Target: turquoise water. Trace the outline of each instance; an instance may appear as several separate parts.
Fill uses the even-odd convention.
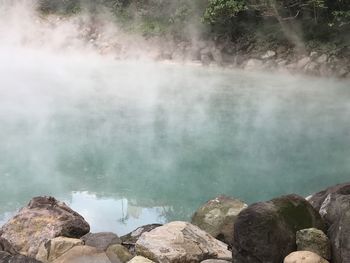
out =
[[[194,210],[203,202],[220,194],[231,195],[250,203],[289,193],[297,193],[305,196],[333,184],[350,180],[350,83],[329,79],[293,77],[281,74],[256,73],[144,62],[116,61],[91,55],[82,56],[78,54],[63,56],[14,50],[1,53],[0,78],[2,83],[0,87],[0,224],[4,223],[16,210],[37,195],[52,195],[66,202],[90,221],[93,231],[110,231],[123,234],[142,224],[189,218]]]

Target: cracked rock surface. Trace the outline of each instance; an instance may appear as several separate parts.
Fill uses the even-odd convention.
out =
[[[36,197],[31,200],[27,206],[23,208],[0,229],[0,236],[9,241],[17,251],[24,255],[35,257],[42,242],[45,242],[58,236],[78,238],[89,232],[90,228],[88,224],[81,215],[71,209],[64,203],[59,201],[52,197]]]
[[[186,222],[179,221],[175,221],[156,228],[149,232],[143,233],[136,243],[136,253],[157,262],[168,263],[179,263],[200,262],[206,259],[222,259],[231,260],[232,256],[226,244],[216,239],[196,226]]]

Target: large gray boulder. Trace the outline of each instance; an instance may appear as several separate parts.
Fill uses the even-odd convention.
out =
[[[330,260],[331,256],[331,247],[330,242],[328,238],[323,231],[313,228],[308,228],[310,229],[305,229],[298,231],[296,235],[296,239],[297,247],[298,251],[310,251],[315,253],[319,255],[328,260]]]
[[[206,259],[226,259],[231,260],[231,253],[227,248],[226,244],[216,239],[196,226],[186,222],[176,221],[164,225],[149,232],[143,233],[136,243],[136,253],[157,262],[178,263],[185,263],[200,262]]]
[[[160,224],[149,224],[147,225],[146,225],[139,227],[131,232],[125,235],[120,237],[122,242],[122,245],[128,248],[131,253],[134,254],[135,254],[135,245],[137,241],[143,233],[148,232],[160,226],[163,226]]]
[[[31,257],[35,257],[38,251],[40,244],[58,236],[62,236],[75,238],[79,238],[89,232],[90,227],[83,217],[63,203],[58,201],[52,197],[34,197],[27,206],[23,208],[1,228],[0,236],[8,240],[14,247],[20,253]]]
[[[115,244],[121,244],[121,239],[115,234],[111,232],[100,232],[98,233],[89,233],[85,235],[81,238],[85,243],[85,245],[86,245],[97,248],[99,250],[103,251],[107,250],[108,247]]]
[[[295,195],[290,195],[277,198],[270,201],[257,203],[252,205],[245,209],[239,214],[234,227],[234,238],[233,257],[235,263],[280,263],[290,253],[296,250],[296,232],[302,229],[314,227],[323,230],[325,229],[325,225],[319,213],[302,197]]]
[[[309,198],[309,202],[313,205],[315,209],[319,211],[321,215],[327,223],[328,227],[327,235],[331,241],[332,251],[332,263],[339,263],[350,262],[350,183],[345,183],[328,188],[320,192],[315,194]]]
[[[238,215],[241,211],[248,206],[240,200],[225,196],[221,196],[209,201],[197,210],[192,217],[191,223],[197,226],[211,235],[216,238],[230,245],[234,244],[233,243],[233,239],[234,223]]]

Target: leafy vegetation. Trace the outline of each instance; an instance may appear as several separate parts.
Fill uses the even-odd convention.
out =
[[[74,14],[85,9],[95,13],[101,8],[110,10],[114,15],[117,21],[127,30],[140,32],[147,36],[161,35],[168,34],[178,38],[190,37],[193,32],[190,27],[194,27],[207,34],[232,39],[236,39],[243,36],[247,37],[264,39],[264,41],[286,41],[293,42],[293,34],[304,41],[334,42],[348,42],[350,29],[350,0],[195,0],[191,1],[181,0],[89,0],[82,1],[74,0],[40,0],[40,10],[45,13]]]

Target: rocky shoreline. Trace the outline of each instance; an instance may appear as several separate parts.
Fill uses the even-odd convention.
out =
[[[121,238],[114,233],[90,233],[90,227],[83,217],[63,203],[52,197],[35,197],[0,229],[0,262],[9,263],[67,263],[74,262],[95,263],[149,263],[153,262],[166,263],[190,263],[194,262],[213,263],[258,263],[262,262],[283,263],[339,263],[350,262],[350,182],[328,188],[305,199],[297,195],[288,195],[249,205],[233,197],[221,196],[207,202],[194,213],[191,222],[174,221],[163,225],[155,224],[142,226]]]
[[[175,63],[194,64],[205,66],[212,66],[231,69],[242,69],[248,71],[265,71],[270,72],[285,73],[294,75],[298,74],[310,76],[338,78],[341,79],[350,79],[350,58],[342,57],[338,57],[329,51],[317,51],[313,50],[309,51],[304,50],[298,51],[286,46],[280,46],[275,49],[262,49],[253,44],[245,43],[246,44],[229,42],[223,43],[207,40],[193,41],[189,42],[172,40],[168,41],[158,37],[147,39],[142,39],[142,47],[136,46],[135,48],[131,42],[127,44],[110,41],[99,43],[98,39],[100,35],[98,33],[97,36],[90,39],[90,43],[94,43],[94,47],[103,55],[107,54],[113,56],[117,59],[134,59],[145,58],[157,61],[170,61]],[[128,48],[133,47],[129,51]]]
[[[40,46],[42,42],[41,38],[45,39],[47,31],[58,32],[61,36],[65,28],[70,27],[69,35],[63,37],[57,48],[71,50],[79,50],[83,47],[103,55],[110,56],[117,60],[138,59],[149,59],[157,61],[170,61],[175,63],[194,64],[206,66],[213,66],[232,69],[241,69],[249,71],[264,71],[282,73],[297,74],[345,79],[350,79],[350,59],[348,48],[335,51],[333,47],[324,47],[318,46],[311,48],[299,43],[298,47],[279,43],[272,43],[264,45],[257,43],[243,37],[234,42],[226,40],[194,38],[186,41],[177,39],[172,36],[155,36],[147,37],[136,33],[126,32],[118,28],[116,24],[105,21],[100,21],[94,24],[78,17],[74,18],[69,18],[53,16],[48,16],[38,22],[39,28],[47,28],[39,33],[36,40]],[[71,39],[72,35],[77,39],[74,43]]]

